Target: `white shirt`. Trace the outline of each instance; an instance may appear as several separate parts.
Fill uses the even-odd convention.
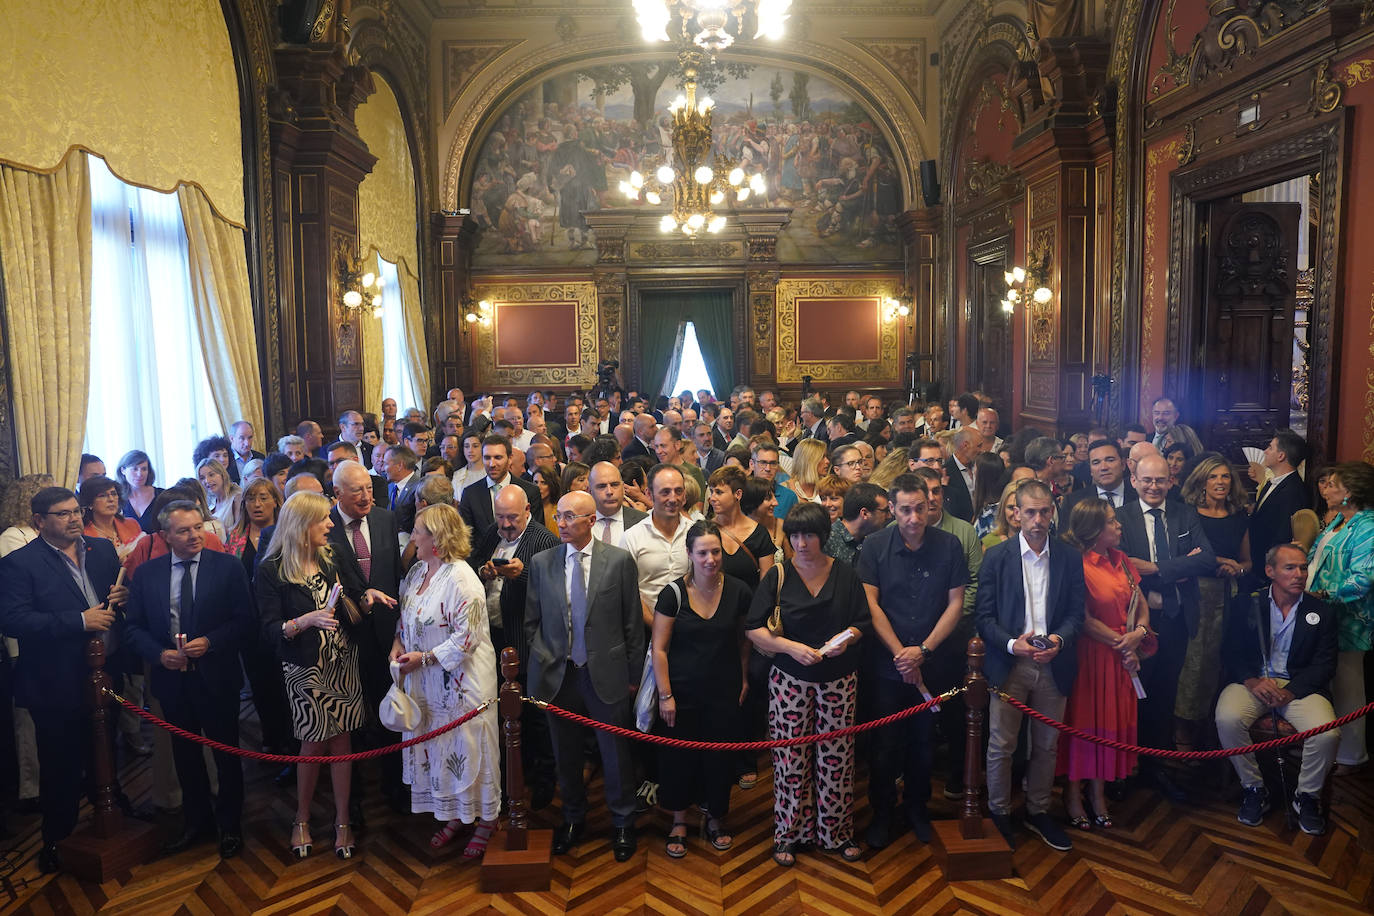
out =
[[[1152,506],[1141,499],[1140,504],[1143,515],[1145,529],[1150,549],[1150,560],[1157,564],[1159,560],[1159,550],[1155,542],[1154,517],[1150,513],[1157,508],[1161,511],[1161,520],[1164,525],[1167,537],[1167,517],[1166,502],[1157,507]],[[1167,543],[1164,549],[1168,549]]]
[[[502,575],[495,575],[487,584],[487,607],[490,626],[499,626],[503,624],[500,605],[500,598],[505,579]],[[491,559],[510,559],[516,554],[524,530],[512,542],[500,538]]]
[[[1281,475],[1277,475],[1269,479],[1268,484],[1264,487],[1264,491],[1260,496],[1256,508],[1263,505],[1264,502],[1279,484],[1283,480],[1294,472],[1290,471]]]
[[[638,582],[642,600],[650,607],[654,607],[661,591],[670,582],[685,575],[691,566],[686,547],[686,535],[691,523],[685,517],[679,516],[677,528],[671,539],[664,536],[654,524],[651,514],[640,522],[626,530],[620,545],[634,557],[638,570]]]
[[[565,545],[565,594],[568,605],[567,618],[569,654],[571,658],[572,634],[571,602],[572,578],[573,574],[577,567],[574,556],[578,554],[582,554],[581,567],[584,591],[589,584],[589,580],[593,543],[589,540],[586,546],[580,550],[570,543]],[[588,614],[591,610],[591,596],[588,594]]]
[[[350,525],[355,520],[361,522],[359,529],[365,542],[368,546],[370,554],[371,550],[370,528],[366,516],[356,519],[351,516],[340,507],[338,507],[339,514],[343,524],[345,538],[351,547],[353,543],[352,532]]]
[[[532,443],[535,434],[530,429],[525,429],[517,436],[512,438],[512,445],[517,448],[523,451],[527,451]]]
[[[453,479],[453,490],[455,499],[460,501],[463,490],[468,486],[487,476],[484,469],[479,463],[468,465],[454,472]]]
[[[1018,534],[1023,577],[1023,587],[1025,610],[1025,630],[1033,634],[1043,635],[1048,633],[1048,578],[1050,549],[1048,539],[1041,553],[1037,554],[1027,541],[1024,534]],[[1008,653],[1012,653],[1013,640],[1008,641]]]
[[[1115,489],[1110,490],[1097,486],[1097,489],[1100,497],[1108,501],[1114,508],[1118,508],[1124,503],[1124,477]]]
[[[492,481],[488,475],[486,482],[489,496],[492,502],[493,514],[495,511],[495,500],[500,490],[507,486],[512,485],[512,475],[508,472],[498,481]]]
[[[956,456],[954,461],[964,480],[970,495],[972,495],[975,486],[973,474],[971,468],[964,466]]]

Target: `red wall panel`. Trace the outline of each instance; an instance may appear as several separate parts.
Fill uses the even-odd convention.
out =
[[[797,303],[797,362],[877,362],[881,359],[880,339],[881,329],[878,300],[870,297],[857,298],[798,298]]]
[[[578,335],[577,331],[578,303],[574,301],[528,303],[496,303],[496,316],[494,325],[496,366],[500,368],[577,366],[579,362]]]

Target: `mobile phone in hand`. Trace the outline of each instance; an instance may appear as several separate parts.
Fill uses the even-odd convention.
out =
[[[1052,648],[1053,644],[1047,636],[1038,634],[1029,637],[1027,641],[1030,646],[1038,651],[1045,651]]]
[[[491,563],[495,566],[503,566],[508,565],[511,561],[507,558],[492,558]]]

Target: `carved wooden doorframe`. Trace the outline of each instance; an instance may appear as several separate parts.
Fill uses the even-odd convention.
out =
[[[1016,389],[1014,374],[1014,331],[1009,317],[992,312],[992,305],[985,301],[985,291],[982,286],[982,271],[991,268],[998,277],[1011,266],[1014,256],[1014,236],[1009,233],[971,243],[967,247],[965,325],[968,330],[966,359],[967,373],[966,384],[970,389],[987,383],[987,366],[1000,362],[1004,381],[1003,390],[987,393],[993,397],[997,407],[1008,418],[1018,415],[1021,405],[1012,402],[1012,396]],[[991,353],[989,346],[989,324],[992,320],[1005,323],[1004,353]],[[956,392],[950,391],[947,396],[952,397]]]
[[[1313,467],[1331,459],[1335,445],[1336,387],[1343,255],[1339,236],[1344,217],[1348,112],[1341,108],[1331,115],[1311,121],[1306,128],[1207,158],[1173,173],[1171,185],[1170,263],[1176,267],[1169,272],[1165,378],[1165,391],[1187,399],[1189,355],[1194,349],[1194,317],[1202,306],[1197,279],[1204,266],[1196,258],[1200,205],[1305,175],[1320,174],[1320,196],[1317,239],[1309,260],[1315,276],[1311,314],[1308,437]]]

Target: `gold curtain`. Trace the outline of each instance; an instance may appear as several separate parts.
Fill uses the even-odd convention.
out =
[[[371,412],[380,417],[384,375],[384,337],[381,319],[373,318],[370,303],[365,303],[359,318],[362,341],[363,404],[360,409],[365,412]],[[377,251],[368,251],[365,261],[364,272],[370,271],[380,276]]]
[[[257,431],[264,431],[258,352],[243,231],[217,215],[201,189],[182,184],[176,189],[187,235],[192,294],[202,348],[216,408],[224,430],[239,419],[249,420]]]
[[[420,298],[418,277],[412,272],[412,266],[403,260],[396,265],[403,301],[407,350],[412,362],[412,369],[422,398],[429,399],[431,391],[430,370],[425,336],[424,317]]]
[[[44,175],[0,164],[0,257],[3,261],[8,333],[6,343],[10,354],[19,470],[21,474],[50,472],[60,485],[75,486],[88,402],[92,251],[91,191],[85,152],[72,151],[54,170]]]

